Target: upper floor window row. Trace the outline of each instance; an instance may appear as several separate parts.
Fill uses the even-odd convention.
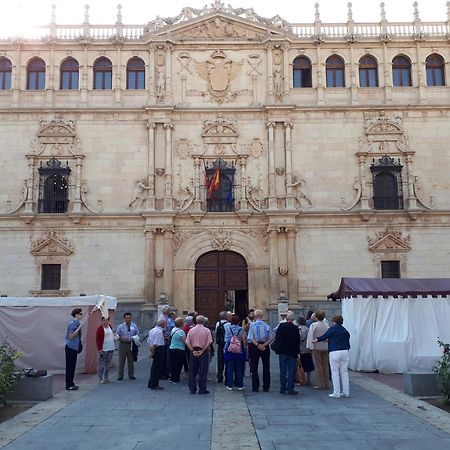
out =
[[[93,69],[93,89],[106,90],[112,89],[112,63],[107,57],[100,57],[94,62]],[[44,90],[46,83],[46,63],[40,58],[36,57],[31,59],[28,63],[27,68],[27,79],[26,90]],[[69,57],[62,62],[60,68],[60,90],[75,90],[79,89],[79,64],[76,59]],[[127,76],[126,88],[135,90],[138,89],[145,89],[145,64],[143,60],[137,57],[133,57],[128,61],[126,72]],[[1,56],[0,61],[0,90],[11,90],[12,66],[11,61],[7,58]]]
[[[436,54],[432,54],[427,57],[425,62],[427,86],[445,86],[445,62],[441,55]],[[371,55],[365,55],[359,59],[359,83],[360,87],[378,87],[378,63],[375,57]],[[393,86],[398,87],[412,86],[411,69],[412,64],[410,59],[403,55],[398,55],[392,59],[392,76]],[[326,87],[345,87],[345,62],[339,55],[333,55],[326,59]],[[293,60],[293,88],[299,88],[312,87],[312,65],[310,60],[305,56],[300,56]]]

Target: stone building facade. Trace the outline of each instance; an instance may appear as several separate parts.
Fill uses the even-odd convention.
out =
[[[101,292],[116,296],[123,307],[151,318],[158,302],[167,301],[182,311],[197,309],[215,319],[219,310],[233,307],[242,314],[249,305],[271,310],[283,296],[296,308],[323,299],[338,286],[341,276],[449,277],[450,260],[450,125],[450,67],[449,22],[423,23],[415,6],[413,23],[388,23],[382,6],[380,22],[368,24],[354,22],[350,4],[347,24],[323,24],[317,7],[313,24],[294,24],[278,16],[266,19],[252,9],[226,7],[218,1],[202,9],[184,8],[178,17],[156,19],[143,26],[123,25],[119,8],[116,25],[101,28],[89,23],[88,10],[81,26],[59,26],[52,20],[39,39],[11,38],[0,40],[0,168],[0,294],[9,296],[72,295]]]

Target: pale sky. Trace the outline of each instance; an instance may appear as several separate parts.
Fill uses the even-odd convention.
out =
[[[115,23],[117,11],[116,5],[120,2],[122,7],[123,24],[145,24],[153,19],[158,15],[162,17],[176,16],[184,6],[190,6],[196,8],[201,8],[206,4],[210,4],[213,0],[123,0],[119,1],[103,0],[17,0],[13,1],[1,0],[0,4],[4,3],[0,17],[0,36],[21,34],[33,25],[44,25],[49,23],[51,14],[51,5],[56,4],[56,24],[67,24],[80,25],[84,19],[84,4],[90,4],[90,23],[98,25],[111,25]],[[306,22],[314,22],[314,3],[318,0],[224,0],[223,3],[230,4],[235,8],[242,7],[252,7],[257,14],[266,17],[271,17],[277,14],[291,23]],[[319,0],[321,17],[323,22],[347,22],[347,0]],[[378,22],[380,18],[379,0],[353,0],[353,17],[355,22]],[[413,21],[413,0],[385,0],[387,20],[409,22]],[[447,20],[446,0],[421,0],[419,4],[420,18],[424,21],[438,21],[443,22]]]

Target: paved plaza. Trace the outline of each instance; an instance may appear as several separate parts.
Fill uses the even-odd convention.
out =
[[[246,390],[229,392],[224,385],[209,381],[210,395],[191,395],[185,383],[175,385],[162,380],[163,391],[152,391],[147,388],[149,365],[147,358],[141,358],[136,367],[137,381],[127,380],[99,385],[90,377],[80,384],[80,390],[72,392],[62,391],[49,401],[41,403],[0,426],[0,447],[9,450],[46,450],[50,449],[79,450],[95,450],[108,447],[115,450],[180,449],[186,450],[253,449],[276,450],[287,449],[417,449],[448,450],[450,446],[450,420],[448,414],[376,381],[359,374],[351,374],[351,398],[328,398],[328,392],[314,390],[308,387],[298,387],[300,396],[283,396],[278,393],[278,361],[272,357],[272,384],[270,392],[252,393],[250,377],[246,377]],[[215,372],[212,364],[209,378],[214,380]]]

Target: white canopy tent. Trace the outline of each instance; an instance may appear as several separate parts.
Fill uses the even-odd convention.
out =
[[[70,313],[74,308],[79,307],[83,309],[85,325],[82,330],[82,337],[84,350],[80,355],[77,364],[77,371],[91,373],[96,367],[95,331],[101,320],[101,312],[94,312],[87,321],[89,314],[103,299],[109,310],[116,310],[117,300],[113,297],[95,295],[77,297],[5,297],[0,298],[0,342],[8,341],[11,345],[21,351],[24,355],[16,362],[19,367],[43,368],[52,373],[63,373],[65,369],[65,337],[68,324],[73,319]]]
[[[387,373],[402,373],[408,371],[430,371],[443,352],[436,341],[441,340],[450,343],[450,279],[377,279],[343,278],[339,290],[328,297],[342,300],[342,314],[344,318],[344,324],[351,336],[351,343],[349,369],[361,371],[376,371]]]

